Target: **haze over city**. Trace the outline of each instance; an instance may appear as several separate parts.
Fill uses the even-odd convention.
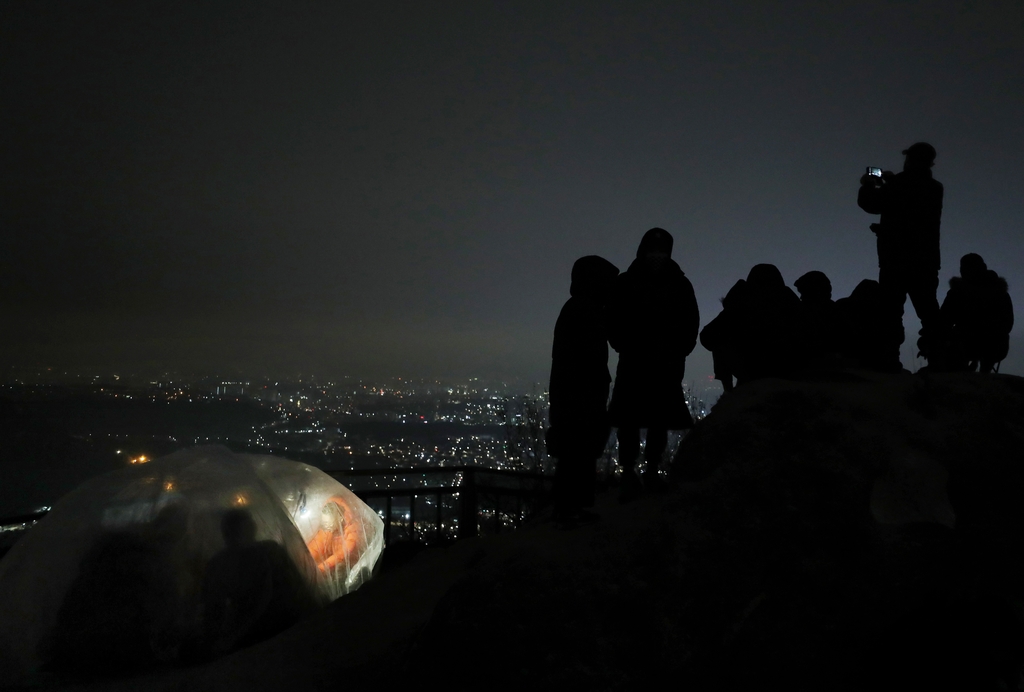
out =
[[[757,262],[775,263],[789,284],[807,270],[822,269],[832,280],[834,298],[846,296],[862,278],[878,278],[872,220],[856,206],[857,182],[867,165],[900,170],[902,148],[926,140],[938,149],[934,176],[945,184],[940,300],[962,254],[976,251],[1007,281],[1016,304],[1024,306],[1021,232],[1024,222],[1024,6],[1014,2],[867,2],[828,3],[412,3],[7,3],[0,7],[0,73],[2,142],[0,312],[6,328],[0,358],[8,368],[133,369],[370,376],[547,378],[552,331],[576,257],[598,253],[625,270],[645,229],[659,225],[675,235],[674,257],[694,284],[704,325],[718,313],[720,297]],[[687,380],[710,375],[710,355],[698,346],[688,364]],[[1024,371],[1018,327],[1002,372]]]

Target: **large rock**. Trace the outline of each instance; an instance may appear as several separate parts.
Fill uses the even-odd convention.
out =
[[[676,470],[680,482],[672,493],[613,512],[602,526],[530,544],[524,534],[520,551],[484,561],[446,594],[412,649],[411,671],[457,652],[452,681],[467,687],[496,669],[511,688],[536,683],[594,688],[635,688],[669,678],[685,689],[752,689],[770,683],[813,689],[923,689],[943,683],[957,689],[1017,689],[1023,642],[1019,606],[1024,599],[1024,379],[965,375],[932,376],[865,376],[829,383],[757,382],[725,396],[681,447]]]

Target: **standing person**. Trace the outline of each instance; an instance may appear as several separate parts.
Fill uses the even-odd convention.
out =
[[[937,351],[942,338],[938,304],[936,295],[940,265],[940,224],[944,191],[942,184],[934,179],[931,172],[937,152],[930,144],[918,142],[902,152],[906,156],[902,172],[897,174],[887,171],[877,175],[867,174],[862,177],[857,204],[868,213],[881,215],[880,222],[870,226],[876,234],[879,266],[879,282],[885,308],[889,344],[886,368],[895,371],[903,369],[899,359],[899,348],[905,338],[902,320],[905,302],[908,293],[922,325],[918,347],[920,354],[927,358],[931,366],[938,365],[941,355]]]
[[[549,394],[551,427],[547,435],[548,450],[557,460],[553,491],[556,521],[571,521],[588,517],[585,508],[594,505],[597,458],[603,453],[610,431],[607,410],[609,386],[606,304],[619,269],[598,255],[579,258],[573,265],[569,299],[562,308],[555,326]]]
[[[640,447],[640,428],[648,428],[645,455],[647,466],[645,478],[649,485],[657,483],[658,467],[667,443],[667,431],[691,428],[693,424],[681,386],[685,370],[685,360],[695,346],[699,328],[699,312],[692,286],[676,262],[671,259],[673,237],[662,228],[652,228],[642,237],[634,262],[616,281],[610,306],[610,344],[620,354],[610,409],[611,424],[618,428],[619,460],[623,468],[622,500],[631,499],[640,491],[640,483],[634,470]]]

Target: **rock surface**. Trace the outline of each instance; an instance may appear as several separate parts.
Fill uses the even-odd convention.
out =
[[[598,523],[566,531],[542,520],[514,534],[468,541],[424,552],[276,638],[201,668],[169,671],[96,686],[106,689],[230,690],[333,689],[363,685],[420,684],[433,679],[451,689],[638,689],[651,684],[699,690],[757,689],[769,685],[814,690],[945,689],[1018,689],[1024,641],[1024,454],[1024,379],[1008,376],[947,375],[883,376],[852,374],[843,382],[756,382],[726,395],[680,447],[673,489],[621,507],[605,496]]]

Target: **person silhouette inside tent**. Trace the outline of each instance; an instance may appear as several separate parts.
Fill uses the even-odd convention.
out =
[[[312,586],[307,584],[283,547],[273,540],[256,541],[257,526],[249,511],[243,508],[234,508],[225,512],[220,523],[225,548],[210,560],[207,567],[202,591],[204,643],[207,655],[217,655],[264,640],[291,626],[313,607]]]

